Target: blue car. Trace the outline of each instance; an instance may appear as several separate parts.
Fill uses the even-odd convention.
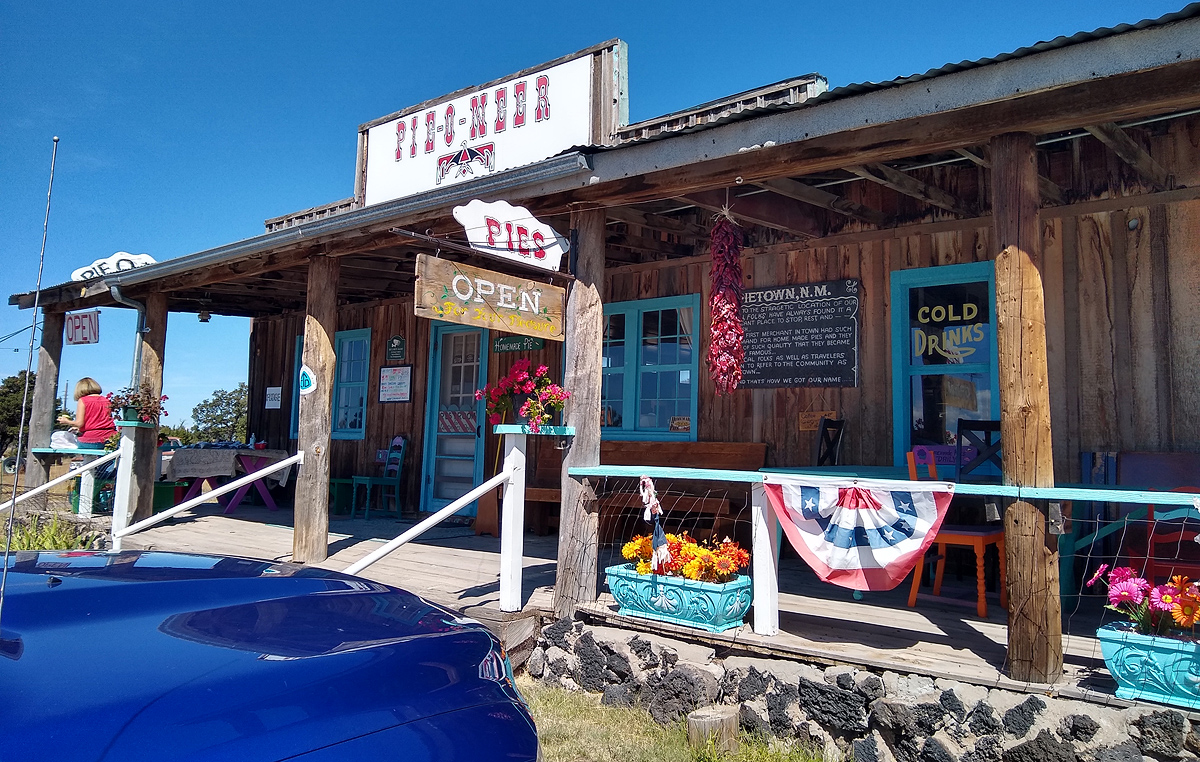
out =
[[[498,640],[481,625],[399,589],[323,569],[238,558],[151,552],[24,551],[11,554],[0,617],[0,762],[45,761],[291,760],[322,762],[349,760],[535,760],[539,755],[535,724],[513,682],[511,668]]]

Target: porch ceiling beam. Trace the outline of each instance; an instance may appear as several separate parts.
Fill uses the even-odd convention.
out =
[[[1037,178],[1039,192],[1042,198],[1055,205],[1062,205],[1066,202],[1062,189],[1058,185],[1048,178],[1039,174]],[[991,162],[983,156],[965,148],[957,148],[955,152],[978,166],[988,169],[991,169]]]
[[[673,258],[691,256],[696,253],[693,245],[671,243],[655,238],[610,232],[606,237],[606,248],[616,246]]]
[[[975,215],[969,205],[947,192],[937,187],[919,180],[905,173],[882,164],[846,166],[846,170],[857,176],[884,186],[904,195],[908,196],[964,217],[969,217]]]
[[[1170,190],[1174,186],[1170,175],[1154,158],[1115,123],[1109,122],[1084,127],[1087,131],[1111,149],[1119,157],[1136,171],[1158,191]]]
[[[890,220],[884,213],[861,204],[838,196],[823,189],[813,187],[789,178],[778,178],[757,183],[758,186],[783,196],[822,208],[864,222],[880,227],[887,225]]]
[[[804,206],[769,192],[739,197],[728,194],[724,188],[695,192],[679,197],[682,201],[713,212],[720,212],[728,203],[731,213],[736,219],[808,238],[819,237],[824,232],[820,223],[809,214]]]
[[[702,226],[690,221],[625,207],[614,207],[605,210],[607,219],[611,221],[633,224],[645,228],[672,234],[677,236],[699,240],[707,240],[710,232]]]

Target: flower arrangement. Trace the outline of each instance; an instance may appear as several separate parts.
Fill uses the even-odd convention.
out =
[[[570,393],[550,380],[548,366],[540,365],[530,374],[531,362],[523,358],[514,363],[508,374],[499,379],[494,385],[488,385],[475,393],[476,400],[486,400],[486,409],[489,423],[493,425],[502,423],[506,414],[514,411],[514,396],[526,394],[526,398],[515,412],[529,421],[530,430],[536,434],[551,418],[551,411],[561,412]]]
[[[1200,616],[1200,586],[1183,575],[1176,575],[1166,584],[1154,586],[1130,567],[1114,567],[1110,572],[1107,564],[1102,564],[1086,585],[1090,588],[1108,572],[1104,582],[1108,588],[1108,609],[1127,617],[1140,634],[1168,635],[1172,629],[1190,629],[1193,634],[1197,620]]]
[[[665,574],[698,581],[720,583],[728,581],[749,564],[750,554],[736,542],[728,539],[710,546],[700,543],[685,532],[678,535],[666,533],[670,557],[663,567]],[[625,559],[636,562],[636,571],[640,574],[651,574],[651,558],[653,554],[652,538],[649,534],[635,537],[623,546],[622,554]]]
[[[137,411],[137,419],[144,423],[152,423],[157,422],[160,416],[168,414],[162,404],[169,399],[166,395],[156,396],[153,392],[149,384],[143,384],[139,387],[130,386],[113,393],[105,394],[110,406],[110,411],[115,420],[123,420],[123,411],[127,408],[132,408]]]

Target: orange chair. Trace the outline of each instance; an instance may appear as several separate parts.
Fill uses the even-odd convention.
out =
[[[1189,572],[1193,579],[1200,577],[1200,561],[1195,558],[1183,559],[1177,556],[1171,560],[1164,573],[1161,569],[1166,565],[1156,557],[1155,545],[1173,543],[1178,550],[1184,541],[1193,542],[1200,531],[1200,516],[1194,508],[1183,506],[1170,506],[1169,510],[1160,511],[1156,520],[1155,505],[1147,505],[1147,533],[1146,558],[1143,570],[1144,577],[1154,585],[1159,578],[1166,580],[1179,573]],[[1200,487],[1183,486],[1173,489],[1172,492],[1200,493]],[[1172,522],[1169,531],[1157,531],[1157,521]],[[1189,520],[1194,528],[1187,527]]]
[[[945,570],[946,549],[948,545],[971,547],[975,552],[977,584],[977,612],[980,618],[987,618],[984,560],[987,545],[996,545],[999,555],[1000,606],[1007,609],[1004,527],[986,527],[943,525],[936,536],[937,550],[937,560],[933,588],[933,595],[940,595]],[[909,607],[915,607],[925,564],[923,560],[915,566],[908,602]],[[910,481],[919,481],[915,454],[910,451],[907,455]],[[935,462],[931,459],[927,464],[930,478],[936,480],[938,476]]]

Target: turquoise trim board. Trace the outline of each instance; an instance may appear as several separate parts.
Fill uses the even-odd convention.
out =
[[[630,563],[605,568],[607,585],[620,606],[618,614],[684,625],[715,633],[741,626],[752,600],[752,585],[750,577],[739,574],[727,583],[711,583],[658,574],[639,574]]]
[[[540,426],[538,432],[534,433],[528,425],[506,424],[502,424],[493,426],[493,432],[499,435],[516,434],[551,436],[574,436],[575,432],[575,428],[566,426]]]
[[[992,261],[893,271],[891,275],[891,318],[893,457],[894,466],[906,466],[906,454],[911,448],[910,414],[911,410],[911,390],[914,376],[943,374],[952,368],[955,373],[972,373],[989,372],[991,388],[990,401],[990,418],[998,419],[1000,415],[998,369],[998,347],[995,335],[995,270]],[[909,295],[911,289],[926,286],[946,285],[986,281],[988,285],[989,312],[992,324],[988,363],[967,363],[951,365],[915,365],[911,363],[911,338],[909,328]]]
[[[298,439],[299,385],[299,379],[303,349],[303,333],[295,337],[294,369],[293,367],[291,404],[290,435],[291,439]]]

